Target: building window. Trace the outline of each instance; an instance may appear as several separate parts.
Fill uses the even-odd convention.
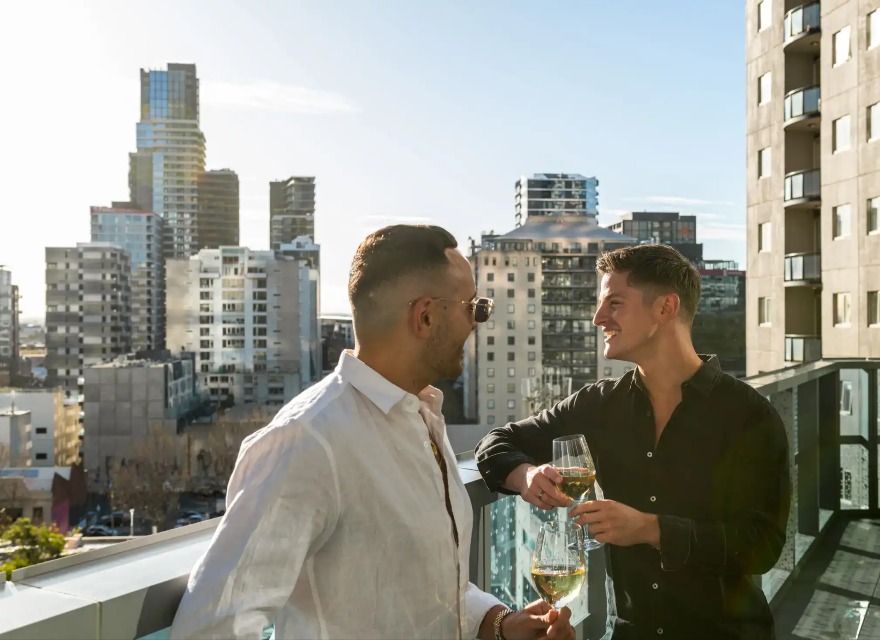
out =
[[[510,398],[507,402],[507,408],[510,409],[515,409],[516,407],[515,400],[511,399]]]
[[[769,71],[758,78],[758,104],[761,105],[768,103],[771,99],[771,74]]]
[[[516,372],[515,367],[509,367],[507,370],[507,377],[512,378],[516,377]]]
[[[487,424],[492,425],[496,424],[495,423],[495,417],[494,415],[491,415],[487,416]]]
[[[494,282],[494,272],[490,272],[488,273],[487,274],[487,282]]]
[[[535,336],[528,336],[527,341],[529,346],[535,345],[536,341],[536,340]]]
[[[772,229],[770,221],[765,223],[759,224],[759,252],[765,252],[770,251],[772,240]]]
[[[527,323],[527,328],[530,330],[534,330],[536,327],[536,321],[534,320],[528,320]]]
[[[45,427],[37,427],[36,430],[36,434],[39,435],[43,435],[47,434],[47,428]]]
[[[867,119],[866,126],[867,130],[868,142],[876,141],[880,136],[880,103],[876,103],[868,107],[867,112]]]
[[[515,352],[508,352],[507,355],[507,360],[508,362],[512,362],[515,361]]]
[[[529,368],[528,371],[528,376],[532,377],[536,376],[536,369],[534,368]]]
[[[833,34],[833,56],[832,63],[835,67],[845,63],[850,57],[850,26],[848,25],[837,32]]]
[[[832,126],[832,153],[845,151],[851,149],[851,135],[850,116],[846,115],[833,121]]]
[[[513,320],[508,320],[507,323],[507,329],[510,330],[515,330],[515,321]]]
[[[833,208],[833,238],[847,237],[851,235],[851,210],[849,204],[844,204]]]
[[[514,282],[515,280],[515,274],[511,272],[507,274],[507,281],[510,282]]]
[[[492,351],[488,351],[486,355],[487,355],[487,361],[492,362],[494,361],[494,352]]]
[[[495,401],[494,399],[491,399],[487,400],[487,409],[491,409],[490,410],[495,408]]]
[[[771,11],[772,5],[772,0],[764,0],[759,2],[757,7],[758,27],[759,32],[771,27],[772,15]]]
[[[875,233],[880,232],[880,220],[878,220],[878,209],[880,209],[880,197],[876,197],[869,200],[867,204],[867,229],[868,233]]]
[[[488,383],[487,386],[487,393],[494,393],[495,391],[495,384],[493,383]]]
[[[536,361],[536,354],[534,351],[530,351],[529,353],[528,351],[528,361],[532,362]]]
[[[494,298],[495,294],[495,292],[494,288],[487,288],[486,292],[486,296],[492,298]]]
[[[610,367],[604,367],[603,371],[603,375],[606,376],[611,376],[612,374],[612,368]]]
[[[880,292],[876,291],[869,291],[867,294],[867,310],[868,326],[880,326]]]
[[[489,330],[491,330],[495,328],[495,321],[493,320],[488,320],[486,323],[488,331]]]
[[[35,455],[35,459],[38,460],[47,460],[47,454],[45,453],[36,453]]]
[[[487,377],[491,378],[495,377],[495,369],[493,368],[487,368]]]
[[[515,290],[511,288],[508,288],[507,291],[507,297],[510,298],[514,298],[515,294]]]
[[[758,297],[758,324],[764,326],[771,326],[771,298],[767,297]]]
[[[532,283],[536,282],[535,281],[535,273],[530,271],[527,275],[527,282]]]
[[[488,336],[487,339],[487,343],[490,347],[491,346],[495,344],[495,340],[494,336]]]
[[[851,300],[850,293],[835,293],[833,296],[833,303],[834,309],[833,322],[834,326],[849,326],[851,321]]]
[[[507,344],[512,346],[513,345],[515,344],[515,336],[508,336],[507,339]]]
[[[853,388],[852,381],[845,380],[841,381],[840,404],[840,409],[839,411],[840,415],[852,415],[853,411]]]
[[[761,149],[758,153],[758,179],[770,176],[771,168],[771,147]]]
[[[536,291],[534,288],[530,288],[527,293],[527,297],[530,298],[535,298],[536,296]]]
[[[536,305],[534,304],[528,304],[527,307],[527,312],[530,314],[534,314],[536,311]]]
[[[506,390],[507,388],[507,393],[512,394],[516,392],[516,384],[514,383],[507,383]]]
[[[875,10],[867,15],[867,48],[871,49],[880,44],[880,10]]]
[[[507,307],[507,313],[512,314],[516,313],[515,312],[515,305],[513,304],[508,304]]]

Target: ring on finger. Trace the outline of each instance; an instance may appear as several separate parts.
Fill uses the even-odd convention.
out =
[[[544,497],[545,491],[542,489],[541,489],[538,494],[538,498],[539,500],[543,500],[543,495]]]

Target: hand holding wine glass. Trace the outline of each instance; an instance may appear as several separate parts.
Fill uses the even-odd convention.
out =
[[[586,565],[583,553],[583,531],[580,525],[569,521],[552,521],[543,523],[537,539],[532,559],[531,575],[537,592],[548,604],[557,609],[572,602],[578,596],[586,578]]]
[[[596,469],[585,437],[581,434],[553,439],[553,463],[562,478],[558,485],[559,490],[574,501],[576,505],[584,502],[593,491],[595,486]],[[584,535],[584,550],[592,550],[600,547],[604,544]]]

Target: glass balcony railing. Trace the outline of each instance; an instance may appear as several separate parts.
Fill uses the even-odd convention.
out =
[[[784,41],[787,43],[805,34],[818,30],[820,27],[820,2],[812,2],[795,8],[786,13],[784,20]]]
[[[821,255],[818,253],[799,253],[786,255],[784,259],[784,282],[795,282],[821,279]]]
[[[786,175],[784,182],[784,200],[787,202],[803,199],[818,199],[821,195],[821,177],[819,169],[810,169],[808,170],[794,172]]]
[[[802,88],[788,93],[784,99],[784,120],[787,121],[807,115],[817,115],[820,111],[820,90],[819,86],[811,86],[813,87]]]
[[[829,541],[821,536],[846,518],[875,513],[880,505],[878,459],[880,455],[880,423],[877,415],[880,359],[823,361],[748,378],[746,382],[767,398],[781,416],[790,443],[793,501],[787,527],[787,541],[776,567],[757,579],[777,616],[780,637],[789,637],[797,620],[782,619],[779,608],[795,589],[781,589],[790,580],[797,580],[807,562],[818,555],[807,552]],[[13,571],[13,583],[0,586],[0,640],[25,638],[88,639],[114,638],[165,640],[186,585],[190,570],[210,542],[220,519],[214,519]],[[488,491],[478,472],[471,453],[459,455],[458,466],[473,506],[474,522],[469,567],[471,581],[513,606],[536,599],[530,580],[529,561],[539,524],[548,512],[535,511],[516,496],[501,497]],[[600,638],[605,624],[604,555],[602,551],[590,553],[587,590],[572,608],[580,638]],[[850,609],[853,596],[841,597],[835,582],[814,605],[812,600],[801,618],[841,619]],[[805,362],[818,355],[819,340],[814,336],[785,336],[787,359]],[[870,601],[876,584],[865,579],[846,585],[846,594],[868,593],[862,600]],[[847,553],[853,567],[836,569],[835,577],[847,571],[862,571],[863,556]],[[880,540],[871,538],[862,545],[875,550]]]
[[[821,359],[821,339],[817,336],[785,335],[785,362],[803,363],[816,361]]]

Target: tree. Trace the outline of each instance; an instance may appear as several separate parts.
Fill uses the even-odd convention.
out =
[[[131,446],[127,457],[113,463],[109,471],[112,504],[117,507],[128,509],[132,508],[141,513],[160,529],[164,528],[167,515],[175,513],[179,502],[179,494],[188,479],[185,468],[178,463],[178,454],[182,453],[181,442],[176,436],[160,425],[152,425],[146,439]]]
[[[0,536],[4,528],[9,525],[14,518],[21,513],[20,501],[28,492],[21,477],[0,477]],[[11,466],[11,452],[7,446],[0,444],[0,469]]]
[[[225,487],[233,470],[242,443],[245,438],[266,425],[270,422],[272,416],[266,409],[258,409],[237,419],[228,413],[210,427],[204,448],[197,453],[198,473],[203,477],[210,478]]]
[[[58,530],[56,526],[35,525],[27,518],[19,518],[3,532],[2,538],[12,543],[17,549],[12,554],[11,559],[0,567],[0,572],[6,573],[6,579],[10,579],[10,574],[12,570],[59,557],[64,550],[66,542],[65,538]]]

